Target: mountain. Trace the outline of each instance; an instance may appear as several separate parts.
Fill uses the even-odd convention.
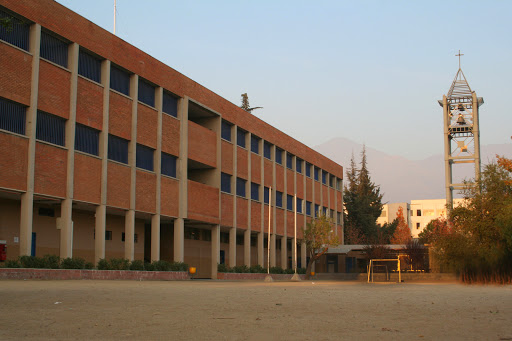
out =
[[[441,153],[422,160],[410,160],[402,156],[390,155],[371,147],[366,146],[367,159],[371,177],[375,184],[380,185],[381,193],[384,193],[383,202],[408,202],[415,199],[434,199],[445,198],[445,186],[444,157]],[[312,148],[343,166],[347,171],[353,153],[358,165],[363,145],[344,138],[338,137]],[[494,159],[496,154],[512,158],[512,147],[508,144],[495,144],[491,145],[481,146],[481,159],[483,165]],[[474,170],[471,165],[454,166],[454,182],[461,179],[474,177]]]

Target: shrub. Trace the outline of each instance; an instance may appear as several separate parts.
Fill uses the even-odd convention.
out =
[[[249,273],[250,271],[250,270],[246,265],[242,265],[240,266],[236,266],[232,268],[232,272],[237,273]]]
[[[271,274],[283,274],[284,272],[284,271],[281,267],[277,267],[278,266],[274,267],[270,267],[269,271],[270,271]]]
[[[34,256],[28,256],[24,255],[26,256],[21,256],[19,257],[19,261],[21,265],[21,267],[26,268],[44,268],[44,260],[41,258]]]
[[[56,255],[50,255],[46,254],[48,255],[43,256],[43,262],[44,268],[55,269],[59,269],[60,267],[60,257]]]
[[[154,267],[154,271],[170,271],[171,269],[171,263],[168,262],[164,260],[160,260],[152,263],[152,264]]]
[[[21,264],[20,264],[19,260],[7,260],[5,263],[5,267],[10,268],[21,268]]]
[[[149,262],[145,262],[144,265],[144,270],[149,271],[155,271],[155,267],[154,264],[153,264]]]
[[[306,268],[297,268],[297,273],[300,274],[306,274]]]
[[[183,262],[174,262],[172,263],[171,264],[170,271],[188,271],[189,265]]]
[[[109,262],[110,264],[109,269],[114,270],[128,270],[130,267],[130,262],[128,259],[120,258],[111,258]]]
[[[217,271],[223,273],[228,273],[233,271],[225,264],[218,264]]]
[[[94,268],[94,264],[91,262],[86,262],[84,268],[85,269],[86,269],[90,270]]]
[[[266,271],[267,270],[260,265],[253,265],[255,266],[251,266],[249,270],[250,270],[251,273],[265,273]]]
[[[131,262],[129,269],[132,270],[139,271],[144,270],[144,262],[141,260],[135,260]]]
[[[84,269],[85,267],[85,260],[82,258],[76,257],[78,258],[68,258],[62,259],[61,264],[61,268],[64,269]]]
[[[284,273],[287,274],[294,274],[295,272],[296,271],[292,268],[288,268],[284,270]]]
[[[107,260],[102,258],[98,261],[97,268],[99,270],[108,270],[110,269],[110,265],[108,261]]]

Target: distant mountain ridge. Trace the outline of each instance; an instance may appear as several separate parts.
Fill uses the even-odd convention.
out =
[[[422,160],[410,160],[402,156],[390,155],[366,145],[368,165],[373,182],[380,186],[382,194],[384,193],[383,202],[409,202],[416,199],[436,199],[445,198],[444,157],[441,153]],[[345,138],[338,137],[312,148],[343,166],[346,171],[349,167],[352,154],[354,154],[356,162],[359,162],[363,145]],[[496,154],[512,158],[512,144],[494,144],[481,146],[481,159],[483,165],[494,159]],[[459,170],[454,179],[473,178],[474,174],[470,164],[456,168]]]

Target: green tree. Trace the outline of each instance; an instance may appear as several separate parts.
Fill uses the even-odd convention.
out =
[[[327,251],[329,247],[334,247],[339,245],[339,239],[334,232],[333,224],[331,220],[321,213],[320,213],[318,217],[307,223],[306,227],[303,231],[304,240],[306,244],[306,248],[309,255],[309,261],[306,270],[306,279],[310,279],[312,264],[322,256]]]
[[[380,194],[380,187],[371,181],[370,173],[367,166],[366,150],[364,146],[361,155],[360,169],[356,168],[354,157],[351,158],[351,163],[346,175],[347,180],[347,184],[344,189],[344,201],[346,212],[344,215],[345,231],[345,243],[350,244],[371,243],[376,242],[379,237],[379,229],[376,222],[382,211],[382,194]]]
[[[479,180],[468,182],[463,194],[465,199],[462,205],[454,208],[450,214],[447,231],[445,234],[434,239],[434,249],[436,254],[443,263],[450,266],[461,275],[461,279],[465,282],[485,282],[508,283],[512,282],[512,176],[503,159],[499,158],[498,164],[492,163],[485,166]]]

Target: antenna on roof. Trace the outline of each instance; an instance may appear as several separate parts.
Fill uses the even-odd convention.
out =
[[[116,33],[116,0],[114,0],[114,19],[113,32],[114,36]]]

